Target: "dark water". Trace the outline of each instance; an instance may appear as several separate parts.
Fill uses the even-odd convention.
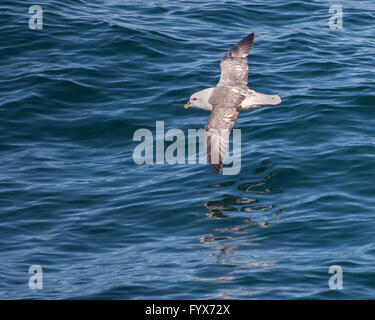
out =
[[[34,298],[42,299],[101,298],[109,299],[168,298],[210,299],[215,298],[263,299],[302,298],[375,298],[375,93],[375,44],[374,31],[375,5],[373,1],[340,1],[344,13],[342,30],[332,30],[328,27],[330,2],[326,1],[124,1],[41,1],[37,3],[30,1],[1,1],[0,72],[0,299]],[[242,171],[236,176],[215,175],[208,165],[169,164],[135,165],[132,152],[139,143],[132,140],[134,132],[142,127],[155,133],[155,120],[164,120],[165,130],[176,128],[183,130],[203,128],[209,113],[196,109],[184,110],[183,105],[193,92],[216,84],[219,77],[219,61],[233,44],[252,31],[256,34],[255,46],[249,58],[249,86],[258,91],[281,95],[282,104],[241,114],[234,127],[242,130]],[[38,3],[44,9],[43,30],[29,30],[28,7]],[[43,290],[31,290],[28,286],[30,265],[40,265],[43,270]],[[337,264],[343,269],[343,290],[330,290],[328,268]]]

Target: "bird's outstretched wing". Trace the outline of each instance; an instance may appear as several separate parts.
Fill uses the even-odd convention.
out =
[[[227,154],[230,134],[238,114],[237,108],[235,107],[228,108],[228,107],[223,108],[221,107],[214,107],[212,111],[209,119],[205,126],[206,146],[207,157],[211,167],[215,172],[219,174],[221,172],[226,154]]]
[[[253,47],[255,35],[256,34],[252,33],[246,37],[236,44],[231,50],[227,52],[224,58],[220,63],[221,71],[221,76],[217,86],[228,87],[232,87],[247,86],[248,76],[248,68],[247,57]]]

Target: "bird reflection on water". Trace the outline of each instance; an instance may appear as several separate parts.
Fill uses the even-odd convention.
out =
[[[235,195],[223,194],[221,200],[206,201],[204,205],[208,210],[207,217],[214,219],[228,218],[230,214],[224,214],[223,211],[228,212],[252,212],[256,213],[263,212],[276,208],[273,204],[259,204],[259,200],[254,197],[250,197],[243,195]],[[259,181],[244,183],[237,186],[237,188],[241,193],[259,195],[271,195],[282,191],[276,186],[271,186],[272,178],[278,173],[275,169],[263,179]],[[217,188],[231,186],[235,184],[235,182],[227,182],[223,184],[218,184],[211,186]],[[281,212],[278,210],[272,214]]]
[[[203,203],[208,210],[206,216],[211,219],[228,219],[235,218],[238,222],[238,218],[242,218],[242,223],[229,227],[216,228],[215,231],[221,232],[221,235],[208,234],[201,237],[199,242],[206,243],[210,243],[214,241],[229,239],[234,235],[244,235],[251,236],[251,227],[258,226],[262,228],[266,228],[275,223],[279,223],[282,218],[282,214],[286,209],[281,209],[275,210],[275,205],[268,203],[258,203],[261,201],[255,195],[270,195],[281,192],[280,188],[272,184],[272,179],[277,175],[277,171],[275,170],[260,180],[251,182],[239,184],[236,188],[242,194],[238,195],[223,194],[221,200],[213,200]],[[217,188],[225,188],[233,186],[236,182],[226,182],[222,184],[216,184],[209,187]],[[244,194],[255,194],[251,197],[245,196]],[[256,214],[258,215],[249,215],[249,213]],[[222,235],[223,233],[229,235]]]
[[[199,240],[201,243],[208,246],[208,255],[214,258],[214,264],[230,267],[225,273],[217,277],[197,277],[199,281],[222,282],[235,281],[239,273],[254,272],[259,272],[263,271],[267,268],[271,268],[278,262],[271,259],[269,261],[259,248],[264,236],[259,236],[258,228],[267,228],[274,224],[282,222],[286,208],[277,208],[277,205],[272,203],[272,195],[283,192],[273,181],[278,172],[275,170],[260,179],[236,185],[236,181],[228,181],[221,184],[210,185],[213,188],[221,188],[229,193],[222,194],[221,199],[210,200],[203,203],[208,210],[205,214],[207,218],[217,222],[214,223],[221,225],[215,228],[212,233],[201,236]],[[238,288],[244,296],[251,296],[262,288]],[[218,288],[217,298],[230,298],[232,294],[230,290]],[[254,171],[257,173],[265,171],[265,169]],[[249,248],[253,254],[249,255]]]

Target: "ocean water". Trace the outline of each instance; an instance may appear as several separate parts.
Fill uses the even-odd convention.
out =
[[[6,1],[0,4],[0,267],[0,299],[367,299],[375,297],[375,43],[374,33],[375,5],[373,1],[339,1],[343,12],[342,29],[331,29],[329,10],[334,1],[269,1],[121,0]],[[216,175],[207,164],[135,164],[132,153],[140,142],[132,139],[137,129],[149,129],[155,135],[156,121],[164,121],[165,131],[175,128],[187,133],[189,129],[203,128],[209,115],[205,110],[182,108],[191,94],[206,87],[215,86],[220,76],[219,62],[232,45],[251,32],[256,34],[254,47],[249,57],[249,87],[261,92],[280,95],[283,103],[240,114],[234,128],[241,129],[241,172],[236,175]],[[43,29],[29,29],[30,5],[39,5],[43,10]],[[43,289],[33,289],[33,275],[28,268],[36,265],[41,266]],[[328,284],[335,275],[337,290]],[[333,274],[328,273],[330,266],[340,266]]]

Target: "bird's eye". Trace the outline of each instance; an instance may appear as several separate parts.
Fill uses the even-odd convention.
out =
[[[194,100],[196,100],[196,98],[191,99]]]

